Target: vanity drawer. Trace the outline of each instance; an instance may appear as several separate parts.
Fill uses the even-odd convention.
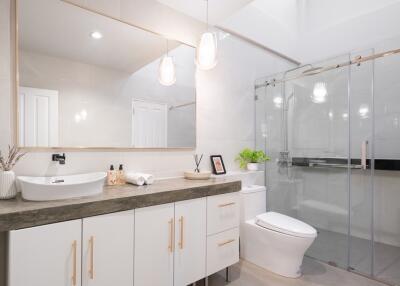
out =
[[[239,226],[239,193],[230,193],[226,194],[213,196],[207,198],[207,235],[218,233]]]
[[[207,276],[217,272],[221,270],[238,262],[239,260],[239,228],[233,228],[233,229],[225,231],[221,233],[213,235],[207,237]]]

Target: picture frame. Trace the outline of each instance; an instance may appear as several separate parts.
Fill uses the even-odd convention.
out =
[[[213,174],[218,175],[226,174],[226,169],[223,160],[222,155],[211,155],[210,158],[213,171]]]

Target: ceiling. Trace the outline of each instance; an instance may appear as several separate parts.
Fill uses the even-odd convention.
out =
[[[357,49],[371,47],[376,43],[388,38],[400,36],[400,16],[400,0],[267,0],[255,0],[251,1],[241,0],[209,0],[210,23],[234,32],[260,44],[296,60],[300,62],[308,62],[334,56]],[[206,0],[156,0],[179,12],[204,22],[205,16]]]
[[[209,8],[209,23],[213,25],[217,24],[225,19],[252,1],[253,0],[208,0]],[[189,16],[203,22],[206,22],[206,16],[207,0],[156,0],[160,3]]]
[[[400,0],[233,0],[209,0],[209,16],[211,25],[222,27],[279,53],[303,63],[330,57],[357,49],[371,47],[376,43],[392,37],[400,36]],[[102,65],[132,71],[160,56],[165,48],[162,40],[125,25],[71,6],[66,13],[60,11],[60,7],[67,4],[53,0],[21,0],[22,6],[31,10],[34,18],[22,24],[23,45],[28,48],[50,52],[59,48],[69,58],[83,58]],[[192,44],[196,44],[200,35],[205,29],[206,0],[68,0],[123,20]],[[94,42],[87,35],[96,27],[105,31],[105,37],[100,41]],[[43,6],[46,6],[47,17],[42,17]],[[85,51],[80,51],[83,44]],[[70,31],[66,34],[59,31]],[[129,55],[127,58],[120,55]],[[51,25],[46,24],[51,20]],[[109,25],[110,20],[114,25]]]

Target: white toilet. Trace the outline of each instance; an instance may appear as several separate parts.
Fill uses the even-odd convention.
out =
[[[313,227],[303,222],[288,216],[274,212],[266,212],[266,187],[253,185],[245,187],[240,191],[241,205],[240,244],[240,254],[241,258],[282,276],[293,278],[301,277],[301,266],[304,255],[306,251],[316,238],[318,232]]]

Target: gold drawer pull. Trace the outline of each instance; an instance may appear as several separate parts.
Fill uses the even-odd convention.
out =
[[[170,219],[168,223],[169,225],[170,230],[169,243],[168,250],[172,253],[174,251],[173,244],[174,244],[173,237],[174,228],[173,225],[173,219]]]
[[[94,279],[94,236],[91,236],[90,241],[89,239],[90,249],[90,266],[89,271],[90,279]]]
[[[77,285],[77,242],[75,239],[72,244],[73,263],[72,276],[72,285],[75,286]]]
[[[227,203],[218,205],[218,207],[221,207],[219,208],[224,207],[225,207],[237,204],[234,202],[229,202],[231,203]]]
[[[229,239],[229,240],[219,243],[218,246],[220,247],[233,242],[236,240],[234,239]]]
[[[184,218],[182,215],[179,220],[180,224],[180,242],[178,243],[181,250],[182,248],[183,250],[184,242]]]

